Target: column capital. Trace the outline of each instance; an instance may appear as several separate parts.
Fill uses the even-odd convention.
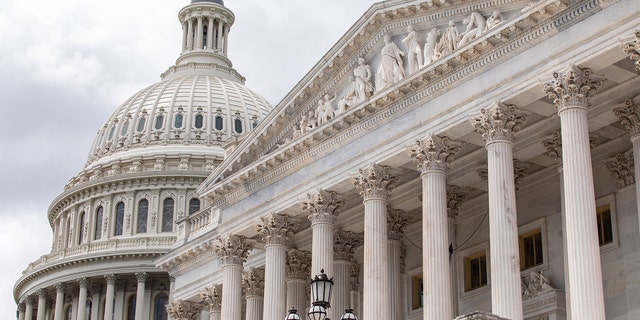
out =
[[[203,300],[204,304],[209,306],[210,312],[220,311],[222,303],[222,284],[218,284],[210,287],[206,287],[204,293],[203,291],[200,295]]]
[[[24,303],[20,303],[19,302],[18,307],[19,312],[23,313],[26,312],[26,304]]]
[[[82,277],[82,278],[77,279],[77,281],[79,285],[80,288],[85,288],[86,290],[88,283],[88,281],[86,277]]]
[[[262,234],[264,242],[268,245],[276,244],[279,245],[289,246],[293,236],[299,225],[297,222],[291,221],[292,220],[289,216],[275,213],[271,213],[261,218],[262,223],[256,226],[257,231]]]
[[[356,248],[362,245],[363,241],[362,236],[357,234],[353,232],[348,232],[341,230],[337,230],[334,234],[334,260],[351,260],[355,253]]]
[[[197,302],[190,301],[184,300],[177,300],[173,302],[166,306],[167,313],[174,319],[179,320],[197,320],[200,316],[203,307],[201,303]]]
[[[310,252],[306,251],[302,251],[295,249],[290,249],[287,254],[287,259],[286,266],[288,278],[299,279],[303,279],[308,280],[311,274],[311,261],[312,257]]]
[[[406,212],[402,210],[387,207],[388,216],[387,214],[388,237],[389,239],[400,240],[402,237],[408,224],[414,220],[414,216],[410,213]]]
[[[135,275],[138,283],[146,283],[148,276],[149,275],[145,272],[136,272]]]
[[[223,265],[234,264],[242,265],[245,261],[253,247],[243,236],[238,236],[230,234],[224,234],[226,235],[221,235],[217,242],[213,247],[214,252],[220,257]]]
[[[463,191],[459,186],[455,185],[447,185],[446,189],[447,197],[447,212],[449,217],[454,217],[458,215],[460,205],[467,199],[468,193]]]
[[[30,295],[25,298],[25,302],[27,306],[29,305],[33,306],[36,302],[36,297],[34,295]]]
[[[543,146],[547,149],[546,154],[554,160],[558,165],[562,166],[562,149],[561,134],[560,130],[558,130],[553,132],[549,138],[542,141]]]
[[[527,115],[523,113],[519,113],[515,105],[511,104],[507,104],[500,101],[496,101],[486,108],[481,109],[480,113],[471,118],[471,123],[479,134],[481,134],[486,145],[496,141],[504,141],[513,142],[515,139],[515,132],[519,131],[522,124],[527,120]]]
[[[429,134],[426,138],[419,140],[407,147],[408,154],[416,164],[418,168],[423,174],[429,171],[438,171],[447,172],[450,163],[454,161],[454,157],[459,150],[461,144],[448,138],[449,137],[440,137],[434,134]]]
[[[633,61],[635,65],[636,71],[640,71],[640,31],[635,31],[635,33],[632,40],[626,42],[622,44],[623,52]]]
[[[613,112],[618,117],[619,121],[625,128],[632,137],[640,135],[640,106],[631,99],[627,99],[624,103],[624,107],[614,109]],[[640,96],[635,98],[640,99]]]
[[[39,299],[40,298],[44,298],[42,297],[46,298],[47,294],[47,290],[45,288],[41,288],[37,290],[36,289],[36,293]]]
[[[54,284],[54,288],[55,288],[57,293],[64,292],[65,288],[65,287],[64,283],[60,282]]]
[[[619,189],[635,183],[634,172],[634,161],[633,157],[632,150],[625,151],[627,152],[617,154],[612,158],[605,160],[604,164],[610,172],[612,177],[616,179],[616,185]]]
[[[105,281],[106,279],[107,284],[115,284],[117,280],[117,276],[114,274],[106,274],[105,276],[104,274]]]
[[[343,201],[338,199],[337,193],[330,191],[326,191],[322,189],[317,189],[316,191],[307,194],[308,202],[303,202],[301,205],[304,210],[309,211],[310,215],[308,217],[312,223],[317,222],[325,221],[333,223],[340,212],[339,211],[343,204]]]
[[[389,166],[384,166],[371,163],[367,167],[359,169],[359,174],[351,180],[358,191],[365,201],[374,198],[388,199],[388,194],[395,186],[399,178],[391,175]]]
[[[569,64],[564,70],[553,73],[553,80],[543,84],[543,89],[549,98],[553,99],[553,102],[559,113],[570,108],[580,108],[587,109],[590,105],[590,98],[596,94],[598,88],[602,83],[604,79],[602,76],[594,74],[590,68],[582,68],[578,67],[573,64]]]
[[[265,272],[263,269],[251,268],[243,272],[242,285],[245,296],[249,296],[253,295],[258,296],[264,296],[265,276]]]

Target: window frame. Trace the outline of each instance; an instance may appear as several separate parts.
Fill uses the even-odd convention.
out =
[[[549,264],[548,243],[547,238],[546,217],[540,218],[522,225],[518,229],[518,240],[519,256],[520,260],[523,258],[523,254],[520,250],[521,246],[521,236],[536,230],[536,229],[540,229],[541,234],[541,238],[542,254],[543,262],[540,264],[526,269],[522,269],[523,263],[524,261],[520,261],[520,267],[521,277],[528,277],[531,272],[537,271],[548,270],[549,268]]]
[[[149,229],[148,226],[148,222],[150,203],[148,199],[146,198],[141,198],[143,199],[139,199],[137,207],[136,222],[136,234],[139,234],[148,233]],[[142,202],[146,200],[146,210],[144,213],[145,217],[144,218],[144,223],[145,224],[141,224],[141,220],[142,216],[141,217]],[[141,231],[140,229],[142,225],[144,225],[144,230]]]
[[[489,293],[491,289],[491,267],[489,245],[488,240],[460,251],[456,254],[458,276],[457,277],[458,292],[461,299],[462,300],[472,297]],[[486,259],[487,284],[480,287],[466,291],[466,282],[467,280],[465,275],[466,269],[466,265],[465,260],[479,254],[484,251]]]
[[[114,237],[120,236],[124,235],[125,223],[126,206],[124,201],[123,200],[119,201],[118,201],[114,207],[114,218],[113,233]],[[118,209],[120,204],[122,204],[121,224],[122,226],[120,230],[120,233],[118,234],[118,219],[120,214]]]
[[[602,206],[609,205],[610,215],[611,213],[612,242],[603,245],[599,245],[600,250],[601,253],[607,252],[619,248],[618,224],[617,217],[615,195],[615,193],[611,193],[611,194],[601,197],[596,200],[596,215],[595,219],[597,219],[597,209]],[[597,243],[599,244],[599,239]]]

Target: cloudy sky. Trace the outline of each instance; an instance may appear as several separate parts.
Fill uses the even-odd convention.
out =
[[[179,9],[188,4],[189,0],[56,0],[2,0],[0,4],[0,165],[0,248],[3,262],[0,266],[0,318],[7,319],[16,312],[11,288],[27,264],[50,251],[52,234],[46,215],[49,204],[63,189],[66,182],[82,169],[97,130],[120,103],[137,91],[159,80],[159,75],[175,62],[180,49],[181,31],[177,16]],[[226,0],[225,5],[236,13],[236,21],[231,30],[228,55],[237,70],[247,78],[247,85],[275,104],[283,97],[375,1],[371,0],[333,0],[311,1],[289,0]]]

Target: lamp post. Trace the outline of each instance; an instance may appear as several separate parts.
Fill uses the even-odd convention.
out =
[[[324,273],[324,269],[322,269],[319,274],[314,277],[311,282],[312,300],[312,306],[309,310],[308,315],[308,320],[331,320],[325,317],[327,314],[326,309],[330,308],[330,302],[333,284],[333,280]],[[358,320],[351,308],[347,308],[344,315],[342,316],[340,320]],[[284,320],[301,320],[295,308],[292,308]]]

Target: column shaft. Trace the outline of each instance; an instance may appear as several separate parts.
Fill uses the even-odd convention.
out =
[[[213,42],[214,24],[214,18],[212,17],[208,17],[207,33],[207,37],[206,42],[207,50],[213,50],[214,48]]]
[[[110,280],[112,279],[107,278],[107,282],[106,295],[105,302],[104,319],[108,319],[109,320],[113,318],[113,312],[115,288],[115,279]]]
[[[33,303],[30,298],[27,298],[25,314],[25,318],[26,320],[30,320],[33,319]]]
[[[242,292],[242,265],[238,264],[225,264],[223,267],[223,292],[222,296],[223,302],[221,311],[223,320],[241,320]]]
[[[56,300],[55,305],[54,320],[63,320],[64,302],[64,286],[60,283],[56,285]]]
[[[307,285],[309,281],[305,279],[296,278],[292,278],[287,281],[287,301],[286,308],[294,308],[298,310],[300,314],[305,314],[307,305],[308,305],[309,301],[306,297],[307,293]]]
[[[86,318],[86,309],[87,293],[87,289],[86,278],[85,280],[84,278],[79,280],[80,288],[79,287],[78,306],[77,315],[76,319],[79,320],[85,320]]]
[[[182,49],[181,51],[183,54],[186,50],[187,52],[188,34],[188,24],[185,20],[182,25],[183,29]]]
[[[136,273],[137,281],[136,301],[135,316],[136,319],[144,319],[144,309],[146,305],[145,296],[146,283],[147,277],[147,273]]]
[[[19,307],[18,314],[18,320],[25,320],[25,310],[24,310],[20,308]]]
[[[340,319],[346,308],[351,307],[350,300],[350,278],[351,262],[347,260],[336,260],[334,263],[334,274],[333,278],[334,282],[332,301],[333,299],[332,308],[328,309],[331,319]]]
[[[216,37],[217,35],[216,44],[216,48],[220,53],[222,49],[223,26],[223,24],[222,20],[218,20],[218,25],[216,31]]]
[[[200,51],[203,47],[203,19],[202,17],[198,17],[197,20],[197,26],[196,43],[195,48],[199,49]]]
[[[457,268],[455,263],[456,259],[455,255],[451,256],[452,255],[448,256],[449,261],[449,265],[450,275],[449,285],[451,289],[451,295],[452,315],[455,319],[459,312],[458,305],[458,296],[457,283],[458,275]],[[449,243],[453,248],[457,248],[456,237],[456,227],[455,216],[448,216],[448,235]]]
[[[267,304],[264,303],[262,296],[256,295],[250,295],[246,297],[246,320],[263,320],[263,314],[262,310],[266,308]],[[265,315],[265,319],[267,315],[265,311],[264,317]]]
[[[319,217],[312,221],[312,262],[310,280],[314,275],[318,275],[323,268],[325,272],[331,278],[334,274],[333,266],[334,264],[334,249],[333,245],[334,237],[334,225],[332,217]]]
[[[224,26],[223,33],[224,37],[223,52],[225,56],[227,55],[228,43],[228,37],[230,25],[226,24]]]
[[[264,312],[264,320],[282,320],[282,315],[286,315],[286,255],[286,246],[282,244],[268,244],[265,247],[266,253],[265,273],[269,276],[265,277],[264,297],[265,295]]]
[[[639,222],[640,220],[640,135],[632,135],[631,140],[633,146],[634,168],[638,168],[634,170],[634,174],[636,193],[637,209]]]
[[[46,304],[46,292],[42,288],[38,293],[38,299],[37,316],[37,320],[45,320]]]
[[[423,197],[422,206],[423,270],[424,298],[423,319],[445,320],[453,318],[451,294],[451,281],[449,261],[449,249],[447,207],[446,184],[446,175],[444,171],[436,170],[430,170],[422,173],[422,193]]]
[[[402,266],[401,256],[402,244],[399,239],[388,240],[389,256],[389,278],[390,306],[391,320],[399,320],[403,319],[404,301],[403,297],[402,274],[401,270]]]
[[[363,319],[372,320],[387,320],[391,318],[389,306],[389,296],[388,261],[389,261],[387,233],[387,216],[386,199],[370,197],[364,200],[365,213],[364,222],[364,306]]]
[[[187,51],[193,50],[193,43],[194,39],[193,28],[193,21],[190,17],[188,20],[187,43]]]

